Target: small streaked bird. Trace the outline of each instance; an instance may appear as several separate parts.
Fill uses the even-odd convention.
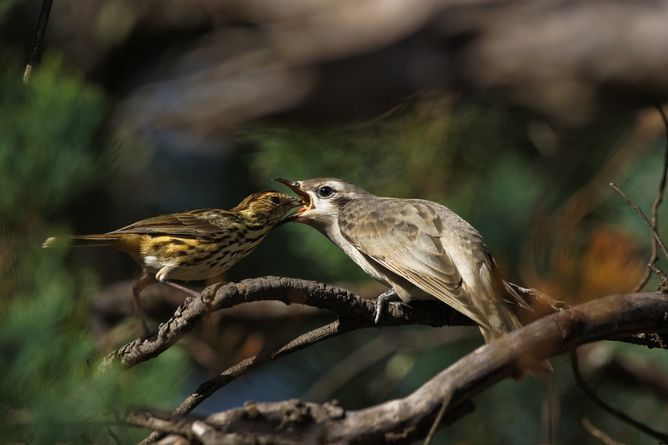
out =
[[[42,246],[46,248],[70,243],[76,246],[111,246],[130,255],[143,269],[141,276],[133,287],[134,302],[145,336],[149,333],[140,299],[141,290],[156,282],[161,282],[192,295],[198,295],[194,291],[167,280],[193,281],[213,278],[226,271],[251,252],[264,238],[272,228],[286,221],[292,210],[304,205],[300,200],[274,190],[250,195],[230,210],[214,209],[203,209],[152,217],[108,233],[67,237],[49,237]]]
[[[326,236],[368,274],[391,289],[379,296],[376,306],[376,324],[380,321],[384,305],[389,300],[397,297],[406,303],[416,299],[437,298],[476,322],[487,342],[522,326],[510,306],[528,307],[526,303],[504,279],[479,232],[466,221],[443,205],[430,201],[418,199],[402,199],[376,196],[357,186],[335,178],[317,178],[293,182],[285,179],[276,179],[296,192],[307,204],[290,219],[314,227]]]

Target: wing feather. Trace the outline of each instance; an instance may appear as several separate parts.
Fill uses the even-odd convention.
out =
[[[368,202],[351,201],[342,208],[339,214],[339,225],[342,235],[361,252],[383,267],[404,278],[425,292],[436,297],[473,320],[480,325],[487,326],[487,322],[473,303],[467,291],[462,287],[463,279],[461,274],[443,242],[444,223],[440,214],[432,206],[421,200],[401,200],[380,198],[373,200],[373,206]]]
[[[206,238],[219,236],[224,234],[226,229],[232,227],[236,216],[230,212],[217,209],[200,209],[187,212],[164,215],[148,218],[109,233],[147,234],[164,235],[172,235],[196,238],[206,237]]]

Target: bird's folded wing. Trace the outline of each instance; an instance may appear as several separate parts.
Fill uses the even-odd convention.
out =
[[[469,296],[462,288],[462,278],[455,264],[443,245],[441,238],[443,224],[438,213],[428,206],[418,201],[383,199],[377,199],[371,205],[362,201],[351,201],[344,206],[339,215],[339,225],[342,235],[361,252],[392,272],[404,278],[427,293],[436,297],[482,326],[488,325],[472,303]]]
[[[194,238],[218,236],[224,234],[225,228],[231,224],[231,219],[222,217],[221,210],[213,209],[201,209],[187,212],[164,215],[148,218],[109,233],[149,234],[160,235],[171,235]]]

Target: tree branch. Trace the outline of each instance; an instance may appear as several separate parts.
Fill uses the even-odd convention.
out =
[[[150,338],[134,340],[107,356],[103,363],[103,367],[119,362],[126,367],[131,367],[158,355],[174,344],[193,327],[196,322],[214,311],[247,302],[266,300],[282,301],[286,304],[297,303],[334,311],[339,315],[339,320],[309,332],[272,349],[268,349],[225,370],[215,377],[203,383],[174,410],[173,415],[186,415],[213,393],[241,375],[268,362],[326,339],[359,329],[376,326],[373,322],[375,307],[372,301],[360,297],[345,289],[308,280],[270,276],[244,280],[238,283],[218,284],[207,287],[198,299],[189,298],[175,312],[174,316],[160,326]],[[383,320],[384,325],[424,324],[433,326],[454,325],[473,325],[471,321],[448,306],[436,301],[414,302],[410,305],[389,306]],[[534,317],[559,310],[567,307],[564,303],[553,300],[548,296],[535,290],[513,286],[536,309]],[[621,337],[617,340],[654,347],[667,348],[660,336],[649,330],[637,335]],[[153,434],[144,441],[150,443],[158,438],[159,434]]]
[[[661,176],[655,197],[652,206],[651,223],[651,227],[655,232],[658,227],[658,212],[659,208],[662,203],[666,185],[668,172],[668,118],[661,104],[656,104],[655,106],[661,118],[664,128],[666,143],[664,151],[663,167]],[[633,292],[637,292],[643,289],[649,280],[650,276],[657,261],[658,246],[655,237],[651,235],[651,252],[647,270],[642,278],[637,285]]]
[[[215,414],[204,420],[179,419],[182,430],[192,435],[196,426],[210,434],[205,443],[233,434],[269,437],[273,440],[304,442],[317,439],[318,443],[408,443],[425,436],[444,400],[448,400],[444,415],[445,423],[451,422],[471,411],[471,399],[502,379],[517,375],[518,370],[574,348],[580,344],[607,339],[616,339],[647,331],[668,333],[668,299],[665,294],[657,292],[612,296],[599,299],[547,316],[477,349],[440,373],[410,395],[358,411],[346,411],[336,405],[306,403],[290,401],[252,404]],[[166,432],[171,430],[157,425],[150,425]],[[129,423],[139,424],[130,417]]]
[[[653,237],[654,241],[660,248],[668,260],[668,249],[662,239],[660,235],[640,207],[631,200],[614,182],[610,182],[609,184],[627,203],[632,208],[648,227],[650,231],[651,236]]]
[[[32,48],[24,72],[22,81],[26,85],[29,83],[32,72],[34,68],[39,62],[43,49],[43,43],[46,30],[52,6],[53,0],[42,0],[39,17],[32,43]]]
[[[604,432],[592,424],[586,417],[581,420],[582,427],[589,432],[592,436],[600,441],[605,445],[625,445],[616,441]]]
[[[576,350],[572,350],[570,355],[571,365],[574,376],[577,384],[598,407],[625,423],[650,436],[664,443],[668,440],[668,434],[660,432],[651,428],[610,405],[599,397],[594,389],[589,386],[583,378],[580,372]]]
[[[289,304],[301,304],[333,311],[340,318],[356,324],[355,329],[375,326],[374,321],[374,302],[356,295],[345,289],[313,281],[290,278],[270,276],[243,280],[237,283],[217,284],[210,286],[203,290],[199,299],[188,298],[175,312],[172,318],[160,325],[157,331],[148,339],[137,339],[123,346],[105,358],[103,367],[117,361],[128,368],[155,357],[167,349],[193,328],[194,324],[211,312],[249,302],[265,300],[274,300]],[[383,326],[418,324],[434,326],[455,325],[473,325],[472,321],[444,304],[435,302],[419,302],[410,306],[400,306],[390,305],[383,319]]]

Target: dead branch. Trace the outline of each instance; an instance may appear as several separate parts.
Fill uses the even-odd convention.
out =
[[[43,50],[44,38],[52,6],[53,0],[42,0],[39,17],[32,43],[32,48],[23,75],[23,82],[26,86],[29,83],[32,72],[34,68],[39,62]]]
[[[663,123],[666,141],[664,152],[663,168],[657,191],[652,205],[651,224],[652,231],[658,231],[658,211],[663,199],[667,180],[668,168],[668,118],[661,105],[657,103],[656,108],[659,113]],[[639,282],[633,292],[637,292],[643,289],[649,280],[654,267],[657,261],[658,245],[657,241],[654,236],[651,236],[651,252],[648,267],[643,277]]]
[[[359,329],[375,326],[373,322],[375,308],[373,302],[353,294],[345,289],[312,281],[270,276],[244,280],[238,283],[218,284],[205,288],[200,299],[189,299],[177,309],[171,319],[160,325],[157,332],[147,339],[138,339],[127,344],[105,358],[104,367],[117,362],[129,367],[153,358],[171,346],[190,330],[202,318],[213,311],[252,301],[275,300],[288,304],[297,303],[334,311],[340,320],[304,334],[284,344],[242,361],[202,384],[175,409],[174,415],[188,414],[213,393],[243,374],[268,362],[326,339]],[[432,326],[455,325],[472,325],[470,320],[440,302],[420,302],[410,305],[390,306],[384,319],[384,325],[424,324]],[[537,313],[552,312],[566,306],[535,290],[515,287],[537,309]],[[654,347],[666,347],[660,337],[652,332],[646,331],[636,336],[626,336],[617,340]],[[144,443],[151,443],[159,438],[159,434],[151,434]]]
[[[157,331],[150,338],[133,340],[105,358],[105,365],[118,361],[128,368],[155,357],[167,349],[193,328],[194,324],[212,312],[249,302],[268,300],[280,301],[286,304],[302,304],[332,311],[341,319],[354,320],[358,328],[375,326],[373,320],[375,307],[373,302],[356,295],[345,289],[313,281],[290,278],[270,276],[244,280],[237,283],[215,284],[204,289],[199,299],[190,298],[177,308],[172,318],[160,325]],[[442,303],[436,302],[421,302],[410,307],[390,305],[383,321],[385,326],[416,324],[435,326],[454,325],[473,325],[470,320]]]
[[[609,362],[599,370],[600,374],[624,384],[625,386],[633,385],[639,389],[664,398],[668,400],[668,376],[663,368],[657,364],[649,363],[641,365],[631,360],[625,359],[621,354],[615,354],[610,362]]]
[[[216,376],[204,382],[180,404],[175,409],[170,415],[174,416],[185,416],[198,406],[214,393],[240,376],[266,363],[324,340],[358,329],[360,325],[353,322],[342,322],[338,320],[308,332],[276,348],[248,358],[225,370]],[[165,431],[155,427],[155,431],[145,438],[140,444],[151,444],[165,436],[157,431]]]
[[[663,433],[656,430],[631,417],[622,411],[610,405],[598,396],[595,390],[588,385],[581,375],[578,362],[577,352],[573,350],[570,355],[572,370],[577,384],[598,407],[625,423],[650,436],[658,440],[662,443],[668,441],[668,434]]]
[[[636,213],[641,219],[648,227],[651,235],[660,248],[663,253],[668,260],[668,249],[662,239],[660,235],[640,207],[631,200],[613,181],[609,185],[619,194]]]
[[[518,370],[586,343],[607,339],[616,339],[647,331],[668,333],[668,299],[665,294],[657,292],[611,296],[595,300],[545,317],[474,351],[440,373],[410,395],[361,410],[349,411],[332,404],[318,404],[289,401],[252,404],[213,415],[204,420],[179,418],[179,425],[192,433],[197,424],[200,429],[206,427],[208,439],[197,438],[204,443],[211,443],[230,434],[262,436],[282,441],[329,443],[408,443],[425,436],[444,400],[448,401],[444,414],[444,423],[452,422],[471,411],[473,397],[503,379],[517,375]],[[152,425],[165,432],[170,429]],[[129,422],[139,424],[130,417]]]
[[[607,434],[595,426],[591,422],[588,418],[583,418],[581,421],[582,426],[595,438],[605,445],[625,445],[613,439]]]

